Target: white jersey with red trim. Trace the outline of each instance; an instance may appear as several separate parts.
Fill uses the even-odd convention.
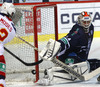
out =
[[[3,55],[4,50],[3,45],[7,43],[13,39],[15,35],[16,30],[13,23],[11,19],[10,19],[6,16],[5,16],[2,14],[0,14],[0,55]]]

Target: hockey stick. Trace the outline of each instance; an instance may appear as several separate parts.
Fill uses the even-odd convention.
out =
[[[33,48],[35,48],[33,49],[37,51],[40,52],[38,49],[39,48],[37,48],[28,42],[26,41],[22,38],[16,35],[16,37],[24,42]]]
[[[99,75],[100,73],[100,67],[91,72],[82,76],[84,76],[84,81],[89,80],[97,75]]]
[[[28,66],[33,66],[39,64],[43,61],[42,59],[36,62],[31,63],[27,63],[22,60],[17,56],[5,47],[3,48],[15,58],[25,65]]]
[[[73,68],[65,64],[56,58],[55,57],[52,61],[52,62],[61,67],[67,72],[71,74],[73,76],[80,79],[82,81],[84,81],[84,76],[81,75],[73,69],[71,69]]]
[[[82,81],[86,81],[91,79],[97,75],[100,74],[100,67],[93,71],[87,74],[83,75],[81,75],[77,72],[71,67],[65,64],[56,58],[55,57],[52,61],[52,62],[61,67],[67,72],[71,74],[73,76],[81,80]]]
[[[25,65],[28,66],[33,66],[39,64],[44,60],[42,59],[36,62],[30,63],[26,63],[26,62],[22,60],[17,56],[5,47],[3,48],[15,58],[17,59]],[[39,51],[38,48],[37,48],[26,41],[20,37],[16,35],[17,39],[18,38],[33,48],[38,51]]]
[[[99,74],[100,74],[100,68],[98,68],[90,73],[89,73],[85,75],[81,75],[77,72],[71,67],[58,60],[59,59],[55,58],[51,61],[54,63],[63,68],[64,70],[77,78],[78,78],[82,81],[85,81],[90,79]],[[17,36],[17,38],[18,38],[32,47],[36,50],[40,52],[37,48],[26,41],[20,37]],[[42,58],[41,60],[43,61]]]

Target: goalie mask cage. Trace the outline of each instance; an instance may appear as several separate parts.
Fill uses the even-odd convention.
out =
[[[32,4],[23,4],[15,5],[16,7],[17,8],[21,10],[22,14],[22,16],[16,25],[15,24],[16,30],[16,34],[20,37],[40,50],[41,50],[45,47],[47,43],[50,38],[53,39],[57,40],[58,38],[57,21],[57,8],[55,3],[55,5],[51,4],[34,4],[30,3]],[[6,61],[6,74],[7,72],[6,78],[6,82],[10,82],[15,81],[15,82],[28,81],[38,81],[38,80],[43,74],[43,70],[50,67],[54,66],[54,64],[52,62],[48,61],[44,61],[40,64],[35,66],[26,66],[23,64],[18,60],[12,56],[12,55],[5,51],[4,54]],[[41,59],[39,57],[38,54],[40,53],[26,43],[19,39],[20,38],[14,37],[14,39],[10,42],[6,44],[5,43],[5,47],[17,56],[22,60],[28,63],[35,62]],[[33,69],[36,70],[36,74],[34,76],[31,72]]]

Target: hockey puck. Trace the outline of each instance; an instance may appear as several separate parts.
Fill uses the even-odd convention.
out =
[[[36,73],[36,71],[35,70],[30,71],[33,72],[31,73],[35,75]]]
[[[100,82],[100,74],[97,79],[98,82]]]

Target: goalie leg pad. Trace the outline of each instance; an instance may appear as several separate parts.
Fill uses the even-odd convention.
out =
[[[39,85],[51,85],[61,83],[71,82],[80,81],[80,80],[76,78],[64,70],[63,68],[59,67],[51,67],[53,68],[46,69],[44,73],[44,77],[37,82]],[[70,65],[72,68],[80,74],[83,75],[89,73],[89,67],[88,62],[81,62],[83,63],[79,63]]]
[[[51,60],[55,57],[56,57],[58,53],[60,50],[60,42],[58,42],[52,39],[50,39],[47,44],[45,48],[41,51],[39,55],[42,59],[47,60]]]
[[[54,75],[53,79],[53,83],[59,83],[72,82],[81,81],[70,74],[66,72],[63,68],[59,67],[53,67],[53,77]],[[73,64],[68,66],[70,66],[77,72],[82,75],[89,73],[90,69],[89,63],[87,62],[88,61],[79,63]]]

